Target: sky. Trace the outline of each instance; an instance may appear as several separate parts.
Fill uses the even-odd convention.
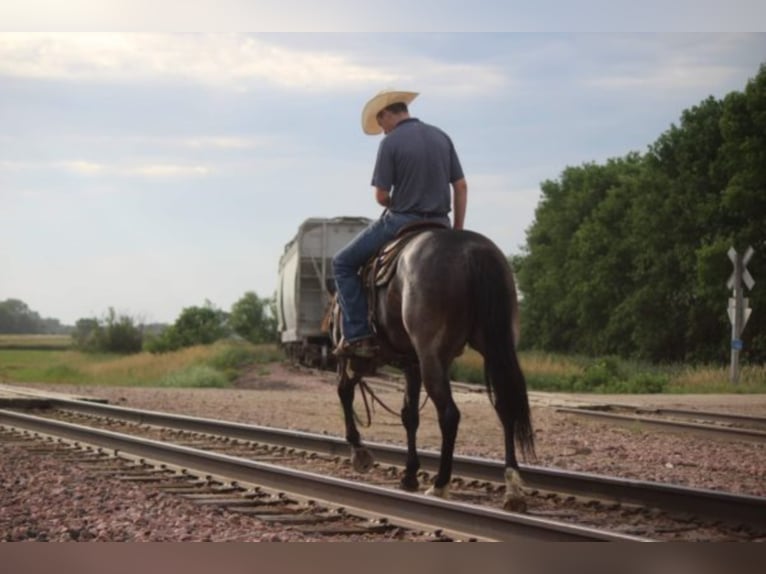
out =
[[[172,323],[184,308],[209,302],[225,311],[248,291],[270,298],[276,290],[279,257],[301,223],[309,217],[380,216],[369,181],[380,136],[363,135],[360,120],[363,103],[383,88],[419,91],[410,114],[444,129],[455,142],[470,187],[466,226],[489,236],[507,255],[521,251],[539,199],[541,181],[558,179],[565,168],[643,151],[680,119],[681,112],[708,97],[742,90],[766,60],[766,34],[737,31],[749,25],[720,13],[708,21],[673,26],[639,25],[625,31],[566,23],[566,12],[540,26],[522,26],[510,31],[461,33],[437,22],[433,31],[395,30],[370,32],[371,23],[356,12],[310,33],[306,14],[287,32],[272,31],[291,27],[282,11],[256,32],[237,31],[237,11],[209,21],[197,14],[199,32],[168,29],[162,16],[152,32],[145,32],[149,2],[126,3],[137,13],[117,27],[112,13],[84,24],[58,19],[56,31],[31,33],[22,30],[52,28],[45,19],[35,27],[30,8],[67,5],[75,10],[85,2],[55,3],[32,0],[0,6],[0,43],[0,300],[19,298],[41,315],[72,325],[80,318],[102,317],[110,307],[147,323]],[[226,7],[238,6],[251,18],[250,4],[221,0]],[[325,13],[343,4],[327,0]],[[640,23],[629,10],[619,17]],[[350,22],[357,32],[337,32]],[[443,9],[459,4],[443,0]]]

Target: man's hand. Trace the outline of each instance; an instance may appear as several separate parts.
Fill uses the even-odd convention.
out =
[[[389,207],[391,199],[389,191],[375,186],[375,199],[380,205],[385,207]]]

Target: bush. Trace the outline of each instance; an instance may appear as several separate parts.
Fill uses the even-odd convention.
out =
[[[148,337],[144,345],[145,350],[154,354],[166,353],[178,350],[184,346],[182,340],[178,335],[175,326],[169,326],[162,333]]]
[[[75,347],[86,352],[96,352],[126,354],[132,354],[140,352],[143,346],[143,332],[134,319],[127,315],[117,315],[113,308],[109,308],[108,312],[104,319],[78,319],[72,336]]]
[[[182,387],[186,388],[190,387],[199,388],[222,388],[228,385],[227,377],[222,373],[212,367],[204,365],[194,365],[181,371],[175,372],[168,375],[156,382],[157,386],[166,387]]]
[[[228,320],[229,324],[233,331],[244,339],[252,343],[274,342],[278,340],[277,331],[277,325],[274,299],[260,299],[255,292],[249,291],[232,306]]]
[[[572,379],[572,392],[590,392],[603,390],[616,381],[625,379],[617,358],[611,357],[606,357],[600,359],[586,367],[582,375],[575,375]]]
[[[618,382],[615,389],[607,392],[630,393],[660,393],[664,392],[669,382],[668,377],[658,374],[641,373],[624,382]]]
[[[226,326],[227,315],[222,311],[217,309],[208,301],[204,307],[192,307],[184,308],[175,323],[166,329],[158,336],[147,341],[146,350],[152,353],[164,353],[200,344],[204,345],[211,344],[228,336],[229,332]]]
[[[620,393],[624,394],[637,393],[662,393],[668,384],[668,377],[659,373],[643,372],[631,375],[627,374],[626,369],[617,357],[613,357],[602,358],[587,366],[581,375],[575,375],[570,378],[570,388],[571,392]]]

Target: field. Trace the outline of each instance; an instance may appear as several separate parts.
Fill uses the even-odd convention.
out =
[[[257,363],[264,363],[281,359],[282,355],[274,345],[257,346],[235,342],[221,342],[213,345],[192,347],[171,353],[157,354],[143,353],[125,356],[119,355],[83,353],[69,348],[65,345],[54,346],[47,342],[35,349],[34,344],[38,339],[28,339],[24,344],[16,337],[0,336],[0,381],[88,384],[114,386],[136,386],[223,387],[229,385],[243,367]]]
[[[65,349],[70,347],[72,339],[67,335],[14,335],[0,334],[0,350],[15,349],[31,349],[35,350],[56,349]]]
[[[285,359],[276,345],[252,345],[244,342],[222,341],[212,345],[192,347],[165,354],[142,353],[128,356],[100,354],[86,354],[69,348],[69,336],[16,336],[0,335],[0,381],[55,383],[120,386],[193,387],[227,387],[247,368],[269,369],[269,363]],[[661,367],[622,360],[614,357],[592,358],[522,351],[520,359],[529,387],[541,391],[611,393],[766,393],[766,366],[742,366],[739,384],[730,384],[728,365],[670,365]],[[455,380],[483,385],[482,357],[469,348],[453,365],[451,377]]]

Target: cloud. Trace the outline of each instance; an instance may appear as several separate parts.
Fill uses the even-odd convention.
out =
[[[57,162],[52,165],[55,167],[59,167],[72,173],[83,175],[96,175],[104,172],[106,169],[104,165],[86,161],[75,160],[77,161],[71,161]]]
[[[689,35],[635,35],[624,38],[611,38],[610,49],[615,56],[611,65],[603,66],[597,74],[586,77],[585,84],[595,88],[619,91],[642,89],[667,92],[706,89],[712,86],[726,85],[741,75],[742,67],[732,55],[748,47],[756,53],[766,48],[763,36],[756,34],[693,34]]]
[[[208,148],[238,150],[250,149],[265,146],[267,142],[267,138],[251,138],[237,137],[215,136],[203,136],[199,137],[187,138],[177,142],[182,146],[191,148],[200,149]]]
[[[290,47],[288,37],[281,45],[276,37],[239,34],[200,34],[0,33],[0,75],[29,78],[77,81],[104,81],[137,82],[149,80],[191,82],[238,91],[257,91],[263,83],[287,89],[330,92],[414,83],[457,93],[473,93],[492,89],[505,84],[506,80],[501,70],[488,65],[466,64],[427,57],[409,58],[405,66],[387,59],[383,62],[375,61],[375,51],[363,47],[352,52],[321,47],[321,38],[304,47]]]
[[[0,74],[23,77],[80,80],[139,80],[149,78],[173,78],[208,84],[241,87],[263,81],[285,87],[328,89],[341,84],[362,85],[391,81],[392,77],[387,73],[358,64],[341,55],[319,50],[291,50],[253,36],[237,34],[110,34],[98,33],[76,34],[14,34],[0,34]]]
[[[24,162],[4,161],[0,162],[0,171],[7,170],[25,171],[58,170],[77,176],[113,176],[155,178],[179,178],[202,177],[211,174],[214,170],[210,166],[191,164],[147,164],[125,165],[100,163],[84,160],[67,160],[51,162]]]
[[[132,168],[122,171],[128,175],[135,175],[152,178],[183,177],[196,177],[205,176],[211,173],[211,169],[205,166],[194,165],[155,164],[157,165],[145,165]]]

